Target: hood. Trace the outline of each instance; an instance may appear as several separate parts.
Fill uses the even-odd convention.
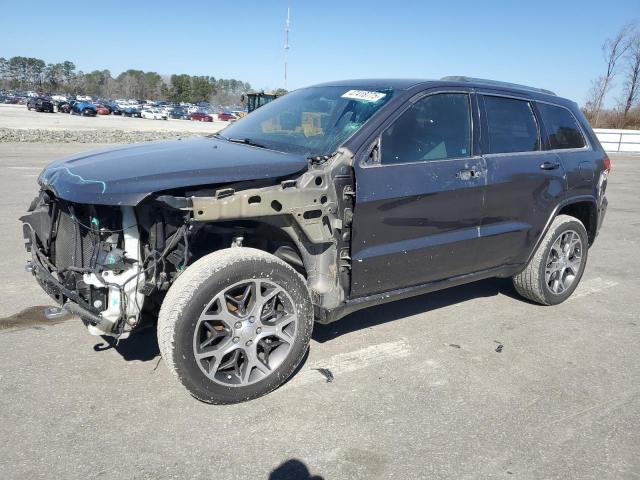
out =
[[[196,137],[187,139],[146,143],[84,153],[53,162],[46,167],[39,178],[40,185],[51,190],[60,198],[77,203],[135,206],[151,193],[171,189],[287,176],[303,170],[307,167],[307,160],[304,156],[290,154],[229,142],[211,137]]]

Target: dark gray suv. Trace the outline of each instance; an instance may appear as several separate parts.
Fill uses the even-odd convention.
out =
[[[169,368],[194,397],[210,403],[232,403],[254,398],[275,389],[292,375],[307,350],[314,321],[327,323],[367,306],[495,276],[512,277],[517,291],[529,300],[549,306],[568,299],[578,284],[607,207],[605,192],[611,163],[576,104],[542,89],[463,77],[450,77],[439,81],[385,80],[340,81],[297,90],[267,104],[214,136],[134,145],[79,155],[50,164],[39,177],[41,191],[22,220],[31,259],[28,266],[40,284],[65,309],[79,316],[93,334],[121,337],[156,323],[161,354]]]

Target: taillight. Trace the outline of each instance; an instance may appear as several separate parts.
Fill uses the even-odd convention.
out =
[[[608,156],[609,155],[605,155],[604,160],[604,169],[606,172],[610,172],[611,170],[611,162]]]

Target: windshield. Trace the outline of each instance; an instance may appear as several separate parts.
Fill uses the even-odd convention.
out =
[[[312,156],[328,155],[334,153],[341,144],[352,135],[378,110],[391,98],[393,91],[389,89],[370,90],[336,86],[327,87],[310,87],[294,91],[263,106],[220,132],[223,138],[243,141],[275,150]]]

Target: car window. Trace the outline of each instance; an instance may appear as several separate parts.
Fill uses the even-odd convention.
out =
[[[483,96],[488,127],[489,153],[506,153],[538,151],[540,146],[537,124],[530,105],[527,101],[503,97]]]
[[[575,118],[571,112],[564,108],[548,104],[538,103],[537,105],[547,132],[549,145],[551,149],[560,149],[583,148],[586,144],[583,136]]]
[[[471,134],[470,106],[468,94],[460,93],[443,93],[428,96],[420,100],[406,111],[389,127],[384,131],[381,137],[381,164],[393,164],[465,157],[470,156]]]

